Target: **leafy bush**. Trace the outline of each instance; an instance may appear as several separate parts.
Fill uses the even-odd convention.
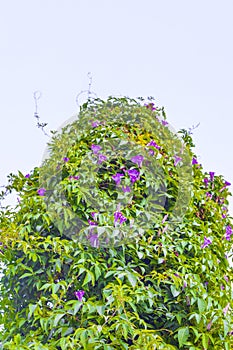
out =
[[[13,209],[9,206],[1,210],[0,228],[1,242],[1,259],[4,265],[4,273],[0,282],[1,323],[4,327],[0,339],[4,349],[105,349],[149,349],[229,349],[233,346],[232,333],[232,275],[229,263],[232,235],[231,219],[227,211],[228,182],[211,172],[207,174],[198,162],[193,150],[194,146],[189,132],[182,130],[176,135],[167,122],[164,109],[155,107],[152,99],[143,105],[143,99],[116,98],[110,97],[105,101],[99,100],[89,101],[82,106],[77,120],[63,128],[61,133],[54,133],[42,166],[25,175],[21,173],[10,175],[7,190],[18,192],[18,205]]]

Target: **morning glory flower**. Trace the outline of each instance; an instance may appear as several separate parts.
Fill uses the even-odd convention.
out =
[[[151,156],[153,156],[155,152],[153,151],[155,150],[149,149],[148,152]]]
[[[121,173],[116,173],[116,174],[112,176],[112,178],[116,183],[116,185],[119,185],[121,181],[121,177],[122,177],[125,175]]]
[[[81,176],[69,176],[69,180],[78,180],[80,177]]]
[[[229,282],[229,280],[227,276],[225,275],[224,274],[224,278],[226,282]]]
[[[192,165],[197,164],[198,164],[198,162],[196,158],[194,156],[192,159]]]
[[[100,123],[99,121],[96,121],[92,122],[91,126],[92,124],[92,127],[97,127],[101,124]]]
[[[208,245],[212,243],[212,240],[209,238],[205,236],[204,238],[204,242],[201,246],[202,250],[203,249],[208,246]]]
[[[210,179],[211,183],[214,179],[214,174],[216,173],[212,172],[209,172]]]
[[[154,140],[151,140],[147,145],[147,146],[151,146],[154,147],[159,150],[161,147],[158,145],[157,144]]]
[[[178,166],[177,165],[182,159],[182,158],[176,155],[174,157],[174,166]]]
[[[100,164],[108,159],[107,158],[106,156],[102,154],[98,154],[98,164]]]
[[[225,236],[226,240],[228,240],[229,241],[232,234],[232,228],[229,224],[228,226],[227,224],[225,232]]]
[[[97,213],[95,212],[91,212],[91,216],[92,216],[95,221],[96,219],[96,217]]]
[[[141,167],[144,157],[141,155],[137,155],[133,157],[132,156],[131,160],[134,164],[135,163],[140,167]]]
[[[126,187],[122,186],[122,189],[124,193],[129,192],[131,192],[131,190],[129,186],[124,186]]]
[[[218,191],[221,192],[226,188],[226,187],[231,185],[231,183],[226,181],[225,182],[225,183],[223,187]]]
[[[153,111],[154,110],[156,110],[156,107],[154,107],[154,103],[147,103],[149,104],[145,104],[146,108],[147,108]]]
[[[30,178],[30,174],[26,174],[25,177],[26,178]]]
[[[98,145],[93,144],[92,143],[91,148],[94,154],[97,154],[102,148],[102,147]]]
[[[207,329],[209,332],[212,326],[212,319],[207,325],[206,329]]]
[[[99,247],[99,243],[98,236],[97,234],[90,234],[88,238],[89,241],[91,246],[97,248]]]
[[[85,293],[85,291],[81,290],[77,290],[79,291],[75,291],[74,294],[79,301],[81,302],[83,297]]]
[[[224,315],[226,316],[227,313],[230,305],[230,304],[229,302],[223,310]]]
[[[130,177],[131,183],[132,183],[136,182],[139,178],[140,177],[140,173],[135,169],[131,169],[127,171]]]
[[[92,221],[89,219],[88,218],[88,222],[90,226],[97,226],[98,224],[97,223]]]
[[[64,162],[68,162],[69,160],[69,158],[68,157],[64,157],[63,160]]]
[[[41,188],[37,190],[38,195],[43,196],[45,195],[46,189],[45,188]]]
[[[127,218],[123,216],[123,214],[121,212],[117,211],[114,213],[114,225],[116,224],[119,219],[120,223],[121,224],[127,220]]]

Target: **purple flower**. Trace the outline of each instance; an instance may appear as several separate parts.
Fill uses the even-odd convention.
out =
[[[225,182],[225,183],[223,187],[218,191],[221,192],[226,188],[226,187],[231,185],[232,184],[226,181]]]
[[[96,121],[92,122],[91,126],[92,124],[92,127],[97,127],[101,124],[100,123],[99,121]]]
[[[192,165],[197,164],[198,164],[198,162],[196,158],[194,156],[192,159]]]
[[[151,140],[147,145],[147,146],[151,146],[154,147],[159,150],[161,147],[158,145],[157,144],[154,140]]]
[[[215,172],[209,172],[210,179],[211,183],[214,179],[214,176]]]
[[[212,325],[212,319],[207,325],[207,327],[206,327],[208,331],[211,329]]]
[[[131,169],[127,171],[130,177],[131,183],[132,183],[136,182],[139,178],[140,177],[140,173],[135,169]]]
[[[85,293],[85,291],[81,290],[77,290],[79,291],[75,291],[74,294],[77,299],[81,302],[83,297]]]
[[[137,155],[133,157],[132,156],[131,160],[134,164],[135,163],[140,167],[141,167],[144,157],[141,155]]]
[[[97,234],[90,234],[88,238],[89,241],[91,246],[97,248],[99,247],[99,243],[98,236]]]
[[[162,120],[161,122],[163,126],[169,125],[168,124],[168,122],[166,120]]]
[[[156,110],[156,107],[154,107],[154,103],[147,103],[149,104],[145,104],[146,108],[147,108],[153,111],[154,110]]]
[[[131,190],[129,186],[124,186],[126,187],[122,186],[122,189],[124,193],[129,192],[131,192]]]
[[[69,160],[69,158],[68,157],[64,157],[63,160],[64,162],[68,162]]]
[[[208,246],[208,245],[212,243],[211,239],[205,236],[204,238],[204,242],[201,246],[202,250],[203,249]]]
[[[95,221],[96,219],[96,217],[97,213],[95,212],[91,212],[91,216],[92,216]]]
[[[107,158],[106,156],[102,154],[98,154],[98,164],[100,164],[108,159]]]
[[[230,305],[230,304],[229,302],[223,310],[224,315],[226,316],[227,313]]]
[[[174,157],[174,166],[178,166],[177,165],[182,159],[182,158],[176,155]]]
[[[102,148],[102,147],[98,145],[93,144],[92,143],[91,148],[94,154],[97,154]]]
[[[26,174],[25,177],[26,178],[30,178],[30,174]]]
[[[41,188],[37,190],[38,195],[43,196],[45,195],[46,189],[45,188]]]
[[[222,285],[220,286],[221,290],[224,290],[226,288]]]
[[[212,199],[212,194],[208,192],[206,192],[206,197]]]
[[[149,149],[148,152],[151,156],[153,156],[155,152],[153,151],[155,150]]]
[[[81,176],[69,176],[69,180],[78,180],[80,177]]]
[[[114,213],[114,226],[119,219],[120,223],[121,224],[127,220],[127,218],[123,216],[123,214],[121,212],[117,211]]]
[[[229,282],[229,278],[225,275],[224,274],[224,278],[226,282]]]
[[[117,173],[116,174],[112,176],[112,178],[116,183],[116,185],[119,185],[121,180],[121,177],[125,176],[123,175],[125,174]]]
[[[226,240],[228,240],[229,241],[232,234],[232,227],[229,225],[226,226],[225,236]]]
[[[206,188],[208,186],[208,182],[209,182],[208,178],[204,178],[204,180],[203,180],[205,184]]]
[[[90,226],[97,226],[98,224],[97,223],[92,221],[89,219],[88,218],[88,222]]]

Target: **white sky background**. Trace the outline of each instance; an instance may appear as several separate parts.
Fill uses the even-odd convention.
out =
[[[166,107],[168,121],[177,129],[188,128],[200,122],[200,126],[194,131],[194,139],[199,162],[203,164],[206,171],[212,171],[224,175],[225,179],[233,184],[233,139],[232,135],[233,121],[232,115],[233,89],[233,1],[197,0],[193,1],[181,0],[160,1],[156,0],[102,0],[98,1],[60,0],[1,0],[0,5],[0,114],[1,121],[0,156],[0,184],[4,184],[8,173],[20,170],[26,174],[34,167],[40,165],[45,147],[48,140],[36,126],[36,121],[33,116],[35,110],[33,96],[35,89],[42,92],[38,111],[42,121],[48,123],[48,130],[55,130],[65,121],[77,112],[76,96],[80,91],[88,88],[87,72],[91,72],[93,77],[92,89],[101,98],[105,98],[109,95],[126,95],[131,97],[144,96],[155,96],[157,105]],[[233,211],[233,200],[229,208]]]

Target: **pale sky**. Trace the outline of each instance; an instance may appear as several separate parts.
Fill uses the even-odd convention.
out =
[[[233,50],[232,46],[233,28],[233,0],[197,0],[193,1],[181,0],[160,1],[156,0],[102,0],[98,1],[60,0],[1,0],[0,5],[0,105],[1,127],[0,150],[1,161],[0,176],[0,184],[4,184],[8,173],[20,170],[26,174],[34,167],[40,165],[45,147],[48,140],[36,126],[36,121],[33,116],[35,110],[33,96],[33,92],[39,89],[42,93],[38,111],[42,121],[48,123],[48,130],[54,130],[77,112],[76,95],[88,87],[87,73],[91,71],[93,79],[92,90],[101,98],[105,98],[109,95],[126,95],[131,97],[144,96],[155,96],[157,105],[165,107],[168,120],[176,130],[201,123],[194,133],[194,139],[199,162],[203,164],[205,170],[224,175],[225,179],[233,184],[233,139],[232,135],[233,121],[232,115],[233,87]],[[233,213],[233,199],[230,208]]]

